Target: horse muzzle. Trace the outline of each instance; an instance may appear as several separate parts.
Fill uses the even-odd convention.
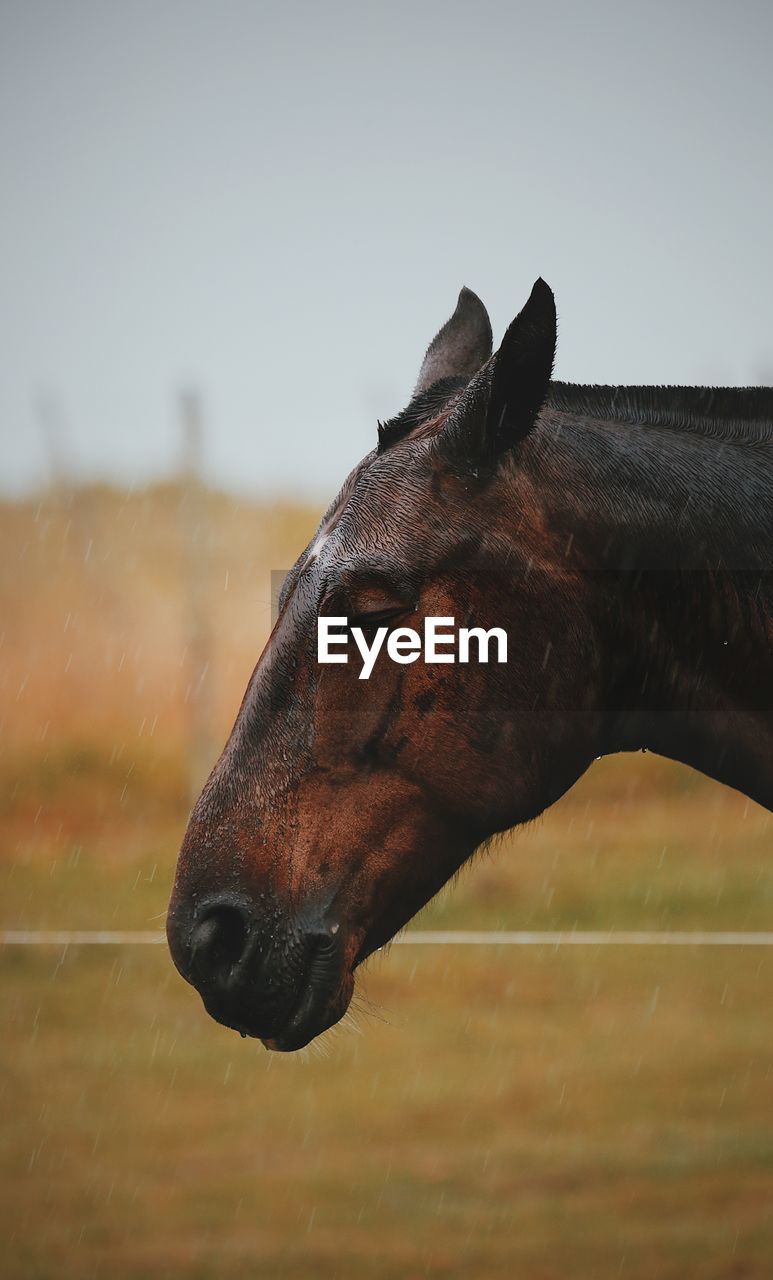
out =
[[[342,1018],[349,1004],[353,989],[353,975],[346,963],[338,924],[310,911],[288,919],[277,907],[257,909],[251,902],[237,894],[222,894],[200,902],[191,913],[173,903],[167,921],[167,934],[173,959],[182,976],[198,990],[208,1013],[218,1022],[243,1034],[261,1039],[268,1048],[284,1051],[298,1050]]]

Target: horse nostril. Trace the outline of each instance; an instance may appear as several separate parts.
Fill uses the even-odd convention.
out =
[[[203,909],[199,923],[194,926],[191,937],[191,953],[192,967],[203,981],[225,983],[245,952],[249,933],[247,913],[234,905],[220,905]]]

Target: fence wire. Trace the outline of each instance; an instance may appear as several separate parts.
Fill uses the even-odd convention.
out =
[[[426,946],[545,946],[552,947],[575,946],[687,946],[762,947],[773,946],[773,932],[735,931],[686,931],[606,930],[535,931],[457,930],[408,930],[394,939],[389,945]],[[166,936],[161,930],[0,930],[0,946],[75,946],[94,945],[113,946],[166,944]]]

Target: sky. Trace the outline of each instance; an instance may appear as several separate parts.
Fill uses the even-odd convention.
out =
[[[78,478],[133,484],[174,473],[181,455],[179,393],[190,387],[202,397],[206,476],[237,493],[328,499],[375,439],[376,423],[407,403],[427,344],[452,310],[462,283],[481,294],[499,338],[540,274],[553,286],[560,318],[556,377],[576,382],[744,384],[773,377],[773,91],[770,73],[773,7],[767,0],[531,3],[512,1],[265,3],[255,0],[0,0],[0,489],[21,494],[45,482],[55,466]]]

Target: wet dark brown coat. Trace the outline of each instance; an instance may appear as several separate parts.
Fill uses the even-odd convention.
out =
[[[299,1048],[340,1018],[350,1002],[357,964],[397,932],[489,836],[537,815],[567,790],[597,756],[641,747],[681,760],[773,807],[773,390],[573,387],[551,381],[556,329],[552,292],[540,280],[493,357],[488,316],[476,296],[463,289],[455,314],[429,347],[410,407],[380,429],[378,446],[352,474],[287,580],[277,623],[248,687],[230,739],[192,814],[181,852],[167,926],[173,958],[215,1018],[282,1050]],[[320,666],[315,658],[318,614],[342,614],[366,628],[403,623],[419,628],[425,615],[452,616],[460,626],[506,627],[510,639],[507,665],[397,665],[382,654],[369,681],[358,681],[358,664]]]

